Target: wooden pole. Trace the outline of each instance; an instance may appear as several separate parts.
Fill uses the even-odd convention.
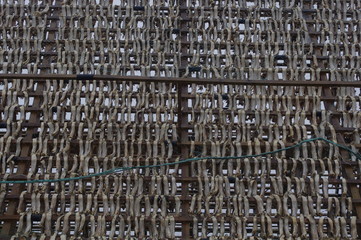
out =
[[[189,157],[189,145],[183,145],[183,143],[188,142],[188,129],[181,128],[182,125],[188,123],[188,114],[182,111],[187,108],[188,100],[182,97],[188,93],[188,83],[178,83],[178,115],[178,129],[180,141],[180,153],[182,160]],[[185,10],[181,10],[180,13],[181,21],[180,30],[181,52],[181,68],[184,69],[188,67],[188,61],[186,56],[187,52],[187,47],[184,43],[187,39],[187,33],[183,31],[187,29],[187,23],[181,20],[187,17],[187,13]],[[182,222],[182,239],[190,239],[190,222]],[[180,169],[181,169],[181,177],[186,178],[190,177],[190,164],[183,164]],[[182,201],[182,216],[186,218],[190,218],[188,213],[189,207],[189,201]],[[189,197],[189,183],[185,181],[182,181],[182,197]],[[187,9],[187,0],[180,0],[180,7],[186,9]],[[180,73],[180,77],[186,73],[183,69]]]

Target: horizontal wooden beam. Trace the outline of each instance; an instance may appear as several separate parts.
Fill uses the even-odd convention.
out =
[[[101,75],[79,74],[81,75],[69,74],[0,74],[0,81],[7,79],[32,80],[35,82],[43,82],[47,80],[87,80],[112,81],[145,82],[167,82],[177,84],[214,84],[247,85],[270,86],[286,86],[325,87],[361,87],[361,81],[293,81],[285,80],[281,81],[277,80],[248,80],[226,79],[218,79],[214,78],[210,79],[202,78],[187,78],[171,77],[173,78],[165,77],[154,77],[132,76]]]
[[[167,216],[174,216],[175,222],[189,222],[193,223],[194,220],[192,216],[188,215],[182,215],[182,213],[181,213],[177,215],[174,213],[167,213]],[[0,215],[0,220],[18,220],[20,219],[20,215],[9,215],[3,214],[5,215]],[[220,215],[214,215],[218,220],[219,222],[222,218],[226,221],[233,221],[237,215],[232,216]],[[239,215],[238,216],[238,217],[242,217],[242,220],[247,222],[248,223],[253,223],[255,218],[257,218],[259,223],[261,218],[261,217],[252,216],[250,217],[243,217]],[[52,220],[56,220],[59,218],[64,216],[64,214],[57,214],[53,213],[52,216]],[[271,219],[272,223],[279,223],[280,217],[271,216]],[[112,221],[115,216],[111,216],[107,215],[109,216],[105,216],[105,221],[110,222],[108,221]],[[76,218],[76,213],[74,212],[69,218],[70,221],[74,221]],[[193,214],[201,220],[205,217],[199,214]],[[150,221],[154,218],[151,216],[145,218],[145,221]],[[211,217],[207,217],[206,222],[212,223],[212,221]],[[356,223],[357,225],[361,224],[361,220],[357,218]],[[35,214],[32,214],[33,217],[39,217],[39,214],[33,213]],[[86,214],[86,218],[89,222],[91,216],[87,215]],[[304,218],[304,222],[307,223],[310,221],[306,218]],[[352,221],[349,219],[345,219],[348,224]],[[299,223],[300,219],[296,217],[296,221]],[[319,219],[314,219],[315,222],[318,223]],[[122,216],[125,217],[127,213],[123,213]],[[134,215],[133,219],[136,218]],[[156,218],[160,219],[161,217]],[[282,217],[280,218],[284,218],[286,217]]]
[[[248,124],[228,123],[224,123],[223,125],[225,126],[244,127],[251,130],[257,130],[261,129],[267,131],[271,129],[272,130],[276,128],[280,129],[278,130],[283,130],[284,126],[287,128],[293,127],[293,125],[289,125],[280,126],[276,124],[263,125],[257,126],[254,124]],[[19,119],[20,127],[35,128],[41,127],[41,123],[34,123],[26,121],[21,123]],[[357,130],[359,130],[359,128],[349,127],[334,127],[334,130],[338,132],[349,132],[351,133]],[[181,125],[180,124],[180,128],[194,129],[194,123],[186,123]],[[118,126],[122,127],[128,124],[140,124],[134,121],[130,123],[126,122],[124,123],[120,122]],[[305,127],[307,131],[312,131],[315,129],[310,125],[303,125],[303,127]],[[0,122],[0,128],[6,128],[7,124],[4,121]],[[57,123],[60,127],[64,127],[64,123],[60,123],[55,121],[52,123]],[[94,122],[92,123],[101,125],[103,124],[100,119],[98,122]],[[87,129],[88,125],[87,122],[85,120],[83,127]],[[157,123],[150,123],[150,126],[153,126]],[[66,122],[70,123],[70,120]],[[328,129],[330,128],[326,128],[326,132]],[[173,124],[177,124],[176,122]],[[146,125],[142,126],[145,127]],[[0,135],[1,137],[1,132]]]
[[[133,161],[134,163],[143,165],[148,164],[151,162],[145,160],[149,157],[145,155],[137,155],[136,158],[138,159]],[[358,161],[344,160],[340,160],[340,165],[344,165],[351,166],[355,167],[359,165]],[[22,162],[32,161],[30,156],[23,157],[19,156],[12,159],[15,163]],[[278,161],[275,159],[271,159],[270,162],[271,162],[271,166],[274,167],[278,166]],[[175,154],[172,155],[172,160],[168,160],[168,162],[175,162],[175,159],[179,158],[182,156]],[[68,159],[69,164],[70,163],[74,163],[74,159],[71,155]],[[320,162],[319,161],[315,161],[315,166],[320,166]],[[98,161],[102,161],[106,158],[102,157],[98,157]],[[293,164],[290,159],[286,162],[291,165],[292,164]],[[252,158],[248,160],[250,160],[250,164],[253,164],[253,160]],[[296,164],[302,164],[299,160]],[[42,159],[38,158],[37,160],[38,162]],[[0,177],[2,176],[1,174]]]

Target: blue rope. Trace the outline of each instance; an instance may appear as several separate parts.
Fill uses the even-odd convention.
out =
[[[219,160],[236,159],[251,158],[263,156],[273,154],[284,151],[299,147],[303,144],[314,141],[321,140],[338,147],[343,149],[347,151],[356,157],[356,158],[361,160],[361,154],[360,154],[345,146],[324,138],[318,137],[320,138],[313,138],[301,141],[294,145],[280,149],[268,152],[258,154],[238,156],[228,157],[199,157],[186,159],[175,162],[152,165],[137,166],[116,168],[105,171],[98,173],[91,174],[83,176],[55,179],[46,179],[28,180],[6,181],[0,181],[0,184],[15,184],[38,183],[45,183],[58,182],[78,180],[95,177],[107,175],[119,172],[127,171],[136,169],[151,168],[155,168],[165,166],[175,165],[189,162],[193,162],[203,160],[207,160],[214,159]]]

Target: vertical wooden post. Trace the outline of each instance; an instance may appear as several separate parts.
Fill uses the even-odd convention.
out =
[[[179,146],[181,147],[180,154],[182,159],[189,158],[189,149],[188,145],[181,144],[188,141],[188,129],[180,127],[188,122],[188,114],[183,112],[184,109],[187,108],[188,100],[182,97],[188,92],[188,84],[178,84],[178,105],[179,103],[178,112],[178,121],[180,142]],[[188,59],[184,56],[187,52],[187,46],[185,43],[187,40],[187,34],[183,31],[187,29],[187,23],[181,20],[187,17],[187,12],[183,10],[180,11],[181,23],[180,29],[181,51],[181,59],[180,68],[185,69],[188,65]],[[183,221],[182,226],[182,239],[190,239],[190,222]],[[181,174],[182,178],[186,178],[190,176],[190,164],[186,163],[181,166]],[[188,212],[189,206],[189,201],[182,201],[182,216],[185,220],[189,218]],[[182,197],[189,197],[189,189],[188,182],[182,180]],[[187,0],[180,0],[180,7],[183,8],[187,7]],[[184,70],[180,71],[181,77],[185,72]]]

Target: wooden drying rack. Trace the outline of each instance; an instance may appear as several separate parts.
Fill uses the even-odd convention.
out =
[[[46,30],[50,31],[49,38],[44,41],[48,46],[44,55],[44,65],[40,74],[0,74],[0,81],[16,79],[21,80],[32,80],[39,84],[36,92],[32,93],[35,99],[31,109],[31,116],[29,121],[25,125],[28,129],[27,136],[23,139],[30,143],[23,149],[19,158],[19,165],[18,174],[7,178],[10,180],[24,180],[30,166],[31,136],[37,133],[37,129],[40,125],[39,118],[41,110],[41,104],[40,99],[44,85],[46,80],[65,80],[69,81],[76,80],[114,81],[119,82],[162,82],[177,84],[179,109],[178,110],[179,117],[178,128],[182,146],[180,154],[181,158],[189,158],[188,124],[186,108],[188,99],[194,97],[188,93],[188,88],[191,84],[202,85],[210,84],[215,85],[220,84],[262,86],[292,86],[319,87],[323,89],[323,95],[319,97],[325,102],[326,110],[331,112],[332,119],[332,123],[337,133],[337,139],[340,144],[345,144],[344,137],[347,133],[352,133],[355,128],[349,128],[341,127],[334,108],[333,102],[337,100],[337,96],[333,95],[331,89],[342,87],[350,87],[361,88],[361,81],[328,81],[326,75],[327,69],[321,72],[322,76],[322,81],[290,81],[286,80],[282,81],[256,80],[222,79],[169,78],[146,77],[132,76],[90,75],[48,74],[52,56],[56,53],[52,52],[54,42],[54,33],[58,30],[57,25],[58,16],[61,6],[58,0],[49,8],[52,13],[48,18],[52,22],[50,27]],[[347,181],[354,208],[358,219],[359,235],[361,235],[361,200],[360,191],[361,181],[359,177],[360,173],[354,171],[358,164],[351,161],[344,161],[342,164],[344,168],[343,174]],[[20,217],[16,212],[17,205],[19,201],[19,196],[24,188],[23,186],[16,184],[11,193],[7,194],[6,199],[10,202],[5,215],[0,215],[0,219],[3,223],[1,230],[1,234],[10,235],[16,232],[16,228]],[[189,9],[185,0],[182,0],[180,6],[181,28],[179,32],[180,36],[183,56],[182,55],[180,70],[184,73],[187,66],[187,60],[190,56],[187,52],[187,47],[190,43],[187,39],[187,22],[192,20],[187,17],[186,11]],[[176,218],[176,221],[182,223],[181,229],[183,239],[191,239],[190,234],[190,227],[193,220],[187,213],[190,203],[190,199],[186,197],[182,198],[182,205],[183,215]],[[189,196],[187,184],[197,179],[190,176],[190,164],[185,164],[181,166],[182,172],[182,190],[185,197]],[[303,9],[307,24],[311,26],[315,22],[306,17],[316,13],[314,9]],[[341,150],[342,158],[347,159],[349,154],[345,151]],[[310,33],[314,38],[320,34],[310,29]],[[326,57],[319,55],[317,59],[328,59]],[[270,9],[261,9],[259,10],[270,13]],[[290,12],[290,9],[284,9],[285,12]],[[239,9],[242,11],[248,11],[248,9]],[[275,217],[272,221],[279,221]],[[315,43],[315,47],[321,44]],[[204,9],[209,10],[209,6]],[[356,148],[361,149],[359,145]],[[25,197],[30,198],[27,194]]]

